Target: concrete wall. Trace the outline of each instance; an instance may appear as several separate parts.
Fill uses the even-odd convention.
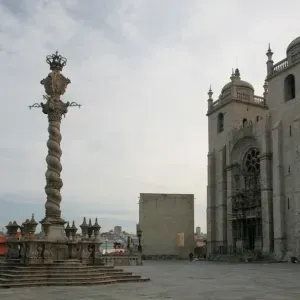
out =
[[[140,193],[139,214],[139,223],[142,230],[142,239],[141,241],[144,255],[177,255],[183,258],[188,258],[188,254],[195,248],[194,235],[194,194],[158,194]],[[177,244],[177,233],[182,232],[184,233],[184,247],[179,248]]]

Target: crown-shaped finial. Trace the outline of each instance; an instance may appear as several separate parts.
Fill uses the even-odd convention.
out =
[[[67,59],[58,54],[58,51],[56,51],[55,54],[49,55],[46,57],[46,61],[50,66],[50,70],[54,71],[55,70],[61,71],[66,64],[67,63]]]

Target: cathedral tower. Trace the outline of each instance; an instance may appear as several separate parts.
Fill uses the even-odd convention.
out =
[[[208,118],[209,142],[208,163],[207,209],[207,225],[208,253],[212,253],[217,250],[225,252],[232,246],[232,225],[229,220],[232,213],[231,205],[227,199],[231,199],[231,172],[230,167],[232,163],[230,156],[230,134],[235,127],[246,127],[254,122],[259,122],[267,107],[266,102],[267,91],[264,97],[255,96],[253,86],[248,82],[241,80],[241,75],[239,69],[237,69],[231,73],[230,82],[224,86],[218,99],[213,100],[211,87],[208,93],[208,110],[207,114]]]
[[[273,164],[272,168],[273,182],[273,199],[272,203],[273,209],[274,235],[274,253],[279,258],[293,256],[299,256],[300,252],[299,238],[300,232],[300,183],[299,179],[300,173],[300,87],[300,36],[288,45],[285,58],[274,64],[273,59],[273,53],[269,47],[267,54],[267,64],[268,102],[269,110],[272,117],[272,145],[273,153],[272,158]]]

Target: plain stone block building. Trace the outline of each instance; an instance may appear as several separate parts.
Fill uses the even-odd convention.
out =
[[[141,241],[143,254],[146,258],[174,257],[188,258],[188,254],[195,248],[194,233],[194,194],[167,194],[141,193],[139,203],[139,225],[142,231],[142,237]],[[178,242],[178,237],[179,235],[183,236],[185,242],[181,246]]]
[[[208,252],[213,253],[217,251],[230,252],[239,249],[259,250],[267,254],[273,254],[276,259],[287,259],[291,256],[299,257],[300,247],[299,239],[300,229],[300,36],[289,44],[286,51],[286,57],[275,64],[272,59],[273,54],[269,46],[267,53],[267,72],[263,97],[255,95],[253,86],[248,82],[241,80],[241,75],[238,69],[233,72],[230,78],[230,82],[224,86],[218,99],[213,100],[211,88],[208,94],[208,118],[209,140],[208,166],[207,207],[207,226]]]

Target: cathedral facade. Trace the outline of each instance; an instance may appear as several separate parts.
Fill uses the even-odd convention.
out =
[[[207,208],[207,246],[208,254],[220,252],[225,254],[247,249],[270,255],[279,260],[286,259],[293,256],[300,257],[300,36],[289,44],[286,51],[286,57],[277,63],[273,62],[272,58],[273,54],[269,46],[267,53],[267,74],[264,86],[264,93],[262,97],[255,95],[253,85],[241,79],[241,75],[238,69],[232,72],[229,83],[224,86],[218,99],[213,100],[211,88],[208,93],[208,119],[209,141],[208,165]]]

